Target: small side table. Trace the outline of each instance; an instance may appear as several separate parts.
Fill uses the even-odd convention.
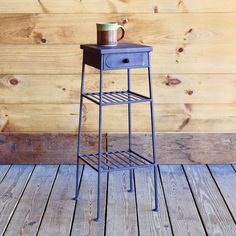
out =
[[[90,166],[96,171],[98,172],[98,185],[97,208],[97,221],[100,221],[100,179],[102,173],[117,171],[129,170],[130,174],[130,192],[133,192],[133,172],[135,168],[150,167],[154,168],[155,205],[154,211],[158,211],[158,199],[157,176],[156,144],[154,122],[154,114],[152,88],[150,57],[150,52],[152,51],[152,47],[138,44],[119,44],[114,47],[108,47],[93,45],[80,45],[83,52],[82,72],[81,81],[80,110],[79,120],[78,139],[77,164],[76,179],[76,187],[75,200],[79,200],[79,163],[80,159]],[[116,105],[120,105],[123,104],[128,104],[128,125],[129,135],[128,150],[120,150],[103,152],[102,147],[102,112],[104,106]],[[131,103],[142,103],[145,102],[150,102],[152,137],[153,160],[150,160],[132,150],[131,110]],[[80,154],[80,141],[82,121],[83,103],[84,97],[98,105],[99,105],[99,129],[98,152],[90,154]],[[123,91],[119,91],[103,92],[103,72],[109,70],[116,70],[119,69],[127,69],[127,90]],[[137,93],[131,90],[130,71],[133,68],[147,68],[149,84],[149,97]],[[84,92],[85,64],[96,68],[100,70],[100,90],[97,92]]]

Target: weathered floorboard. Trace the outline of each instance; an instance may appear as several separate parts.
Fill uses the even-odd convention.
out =
[[[39,227],[50,192],[58,167],[54,165],[37,165],[27,185],[21,200],[20,200],[4,236],[13,236],[17,235],[32,236],[36,235]]]
[[[139,224],[140,236],[172,236],[171,226],[169,220],[162,187],[160,181],[158,183],[158,196],[159,212],[154,212],[151,210],[155,208],[154,191],[154,178],[153,169],[147,168],[149,169],[145,169],[135,170],[135,182],[137,201],[137,211],[139,218],[138,217]],[[158,180],[160,179],[158,175]]]
[[[37,236],[69,236],[73,217],[73,214],[75,206],[75,201],[71,199],[74,195],[75,189],[75,170],[76,170],[75,166],[67,165],[60,166],[58,174],[50,196],[49,200],[44,216],[43,220],[38,232]]]
[[[31,165],[12,165],[9,171],[3,180],[0,185],[0,235],[2,235],[6,228],[18,203],[28,181],[35,166]]]
[[[20,166],[13,165],[7,173],[0,186],[0,223],[1,235],[11,236],[20,235],[36,235],[40,225],[38,235],[52,235],[75,236],[80,235],[99,236],[104,234],[106,227],[106,235],[112,235],[169,236],[173,234],[178,236],[191,235],[219,235],[234,236],[236,227],[232,217],[235,213],[234,197],[234,177],[236,173],[231,165],[210,165],[211,174],[206,165],[184,165],[185,173],[181,165],[160,165],[161,179],[159,186],[159,201],[160,213],[150,211],[154,206],[153,172],[151,169],[135,170],[135,182],[137,202],[135,202],[135,193],[128,193],[129,184],[128,171],[121,173],[111,173],[107,193],[107,175],[102,175],[102,223],[97,223],[92,220],[96,217],[97,173],[86,165],[80,189],[80,200],[76,203],[70,199],[74,196],[74,182],[75,166],[61,166],[54,184],[55,177],[58,166],[37,166],[32,174],[34,166]],[[139,233],[137,229],[137,220],[139,224]],[[109,199],[106,205],[106,195]],[[205,234],[202,223],[206,230]]]
[[[82,236],[86,235],[89,236],[93,236],[104,235],[105,219],[106,200],[107,182],[107,175],[103,174],[101,178],[101,214],[102,220],[98,224],[95,220],[97,213],[97,173],[89,167],[85,165],[85,168],[83,172],[82,181],[79,194],[80,194],[79,200],[76,205],[76,209],[74,217],[72,230],[71,232],[71,236]]]
[[[202,235],[206,235],[199,215],[187,181],[183,170],[181,165],[160,165],[160,169],[163,186],[168,208],[171,224],[173,228],[174,235],[178,236],[191,235],[198,236]]]
[[[11,166],[9,165],[5,165],[7,164],[3,165],[0,165],[0,184],[1,182],[4,178],[6,174],[9,170]]]
[[[227,208],[225,203],[209,171],[206,166],[202,165],[183,165],[186,172],[195,200],[206,229],[208,235],[217,235],[234,236],[236,232],[236,226],[230,213]]]
[[[121,172],[114,172],[109,174],[109,180],[107,210],[106,232],[106,236],[111,236],[109,235],[117,236],[124,235],[122,236],[138,235],[137,209],[136,210],[135,196],[134,192],[128,192],[129,186],[129,171],[123,171]]]
[[[232,166],[230,165],[209,165],[210,170],[220,190],[222,195],[230,210],[234,218],[234,219],[236,223],[236,203],[235,201],[236,197],[236,193],[235,189],[236,185],[236,173]]]

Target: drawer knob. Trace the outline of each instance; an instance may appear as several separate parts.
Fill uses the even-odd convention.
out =
[[[124,60],[123,58],[123,63],[129,63],[131,61],[127,58],[125,58]]]

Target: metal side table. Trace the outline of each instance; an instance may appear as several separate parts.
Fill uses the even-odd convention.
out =
[[[137,168],[148,167],[154,167],[155,206],[154,211],[158,211],[158,199],[157,176],[156,144],[154,122],[154,114],[152,88],[150,57],[150,52],[152,51],[152,47],[138,44],[127,44],[123,43],[113,47],[108,47],[92,45],[80,45],[83,52],[82,72],[81,81],[80,112],[79,119],[78,140],[77,163],[75,200],[79,200],[79,163],[80,159],[98,172],[98,185],[97,208],[97,221],[100,221],[100,179],[102,173],[117,171],[129,170],[130,174],[130,192],[133,192],[133,170]],[[129,137],[128,150],[120,150],[103,152],[102,147],[102,112],[104,106],[116,105],[120,105],[122,104],[128,104],[128,123]],[[131,112],[131,103],[141,103],[143,102],[149,102],[150,104],[152,136],[153,160],[150,160],[132,150]],[[83,98],[85,98],[99,105],[99,131],[98,152],[90,154],[80,154],[80,141],[82,121],[83,103]],[[103,72],[109,70],[116,70],[119,69],[127,69],[127,91],[119,91],[103,92]],[[137,93],[131,90],[130,71],[133,68],[147,68],[149,84],[149,96],[145,96]],[[100,90],[97,92],[84,92],[84,86],[85,64],[96,68],[100,70]]]

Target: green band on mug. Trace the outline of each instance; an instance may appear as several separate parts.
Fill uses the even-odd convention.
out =
[[[97,23],[97,30],[101,31],[116,30],[117,30],[118,26],[119,25],[115,22],[108,22],[106,23]]]

